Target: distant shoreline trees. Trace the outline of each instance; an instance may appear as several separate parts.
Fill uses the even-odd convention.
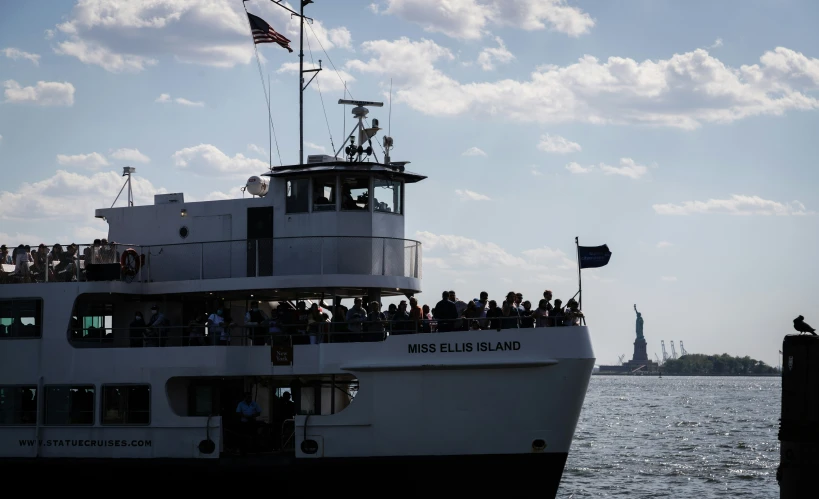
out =
[[[667,359],[660,368],[662,372],[670,374],[731,375],[747,375],[774,374],[778,373],[778,369],[758,360],[748,357],[734,357],[727,354],[717,355],[689,354],[676,359]]]

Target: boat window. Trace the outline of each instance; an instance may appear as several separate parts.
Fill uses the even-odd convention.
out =
[[[59,386],[45,386],[45,425],[93,425],[94,421],[95,389],[93,385],[72,386],[63,385]]]
[[[402,214],[402,208],[401,204],[402,198],[402,182],[400,181],[375,178],[374,181],[374,211]]]
[[[35,385],[29,386],[0,386],[0,425],[36,425],[37,398],[37,389]]]
[[[342,210],[369,210],[369,177],[343,177],[341,187],[342,188],[341,195]]]
[[[313,211],[335,211],[336,207],[336,181],[335,177],[321,177],[313,179]]]
[[[309,179],[294,179],[292,180],[288,180],[286,186],[287,190],[286,195],[286,213],[301,213],[308,212]]]
[[[150,385],[103,385],[102,390],[102,424],[123,425],[146,425],[150,423]]]
[[[38,338],[41,336],[42,314],[42,299],[4,299],[0,301],[0,339],[11,338]]]
[[[101,343],[113,341],[113,325],[114,305],[111,303],[99,302],[78,302],[76,309],[79,314],[72,316],[71,341],[78,341],[86,343]]]

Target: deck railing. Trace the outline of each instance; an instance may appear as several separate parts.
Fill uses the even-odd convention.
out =
[[[97,281],[157,282],[248,277],[319,275],[337,274],[421,278],[421,243],[413,240],[382,237],[310,236],[263,239],[250,239],[198,242],[187,242],[159,245],[134,245],[115,243],[104,245],[65,245],[61,254],[48,247],[44,256],[37,252],[26,265],[4,264],[0,266],[0,284],[44,282]]]
[[[537,322],[504,317],[500,318],[464,318],[448,320],[391,320],[373,322],[365,321],[357,323],[335,322],[285,324],[279,323],[264,323],[258,326],[230,324],[223,328],[205,325],[201,323],[184,326],[109,328],[73,328],[68,331],[70,341],[74,346],[82,348],[112,347],[125,348],[199,346],[279,346],[291,348],[295,345],[313,345],[324,343],[379,342],[391,335],[401,335],[425,333],[460,332],[466,335],[476,330],[539,329],[546,332],[554,327],[568,327],[580,325],[580,320],[561,317],[547,318],[544,326],[537,328]]]

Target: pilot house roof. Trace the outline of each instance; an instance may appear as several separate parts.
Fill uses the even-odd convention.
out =
[[[277,178],[324,174],[363,173],[377,173],[386,175],[392,178],[402,180],[406,183],[416,183],[428,177],[403,170],[406,163],[391,162],[389,166],[384,164],[371,162],[328,161],[320,163],[310,163],[303,165],[291,165],[274,167],[271,172],[262,175]]]

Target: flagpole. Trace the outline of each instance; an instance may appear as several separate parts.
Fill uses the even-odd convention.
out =
[[[269,126],[269,168],[271,171],[273,170],[272,165],[272,126]],[[268,96],[267,100],[268,106],[269,122],[272,123],[272,118],[270,100],[270,75],[268,75]]]
[[[300,6],[300,35],[299,68],[299,118],[300,124],[299,132],[300,136],[299,157],[299,165],[303,165],[303,147],[304,143],[303,138],[303,101],[304,81],[303,62],[304,58],[303,45],[304,10],[304,5],[309,2],[306,0],[299,0]]]
[[[578,289],[579,301],[578,306],[581,311],[583,310],[582,303],[582,287],[581,270],[581,266],[579,248],[579,242],[578,237],[575,237],[576,246],[576,250],[578,269],[578,275],[579,291]]]

